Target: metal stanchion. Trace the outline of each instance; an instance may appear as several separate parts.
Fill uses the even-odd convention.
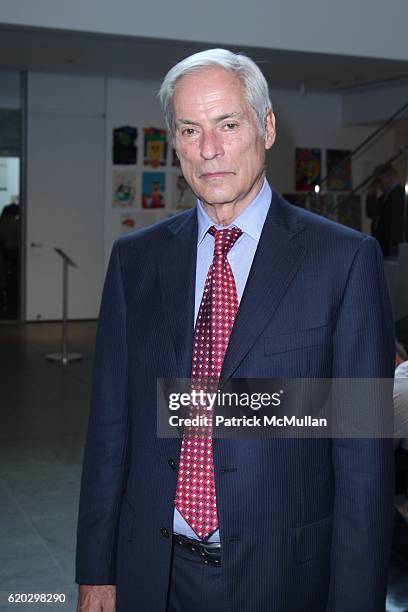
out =
[[[62,349],[61,353],[52,353],[46,355],[46,359],[53,362],[59,362],[65,365],[73,361],[78,361],[82,359],[82,354],[76,353],[68,352],[67,347],[67,322],[68,300],[68,265],[77,268],[77,265],[59,248],[55,247],[54,250],[61,256],[63,265],[63,291],[62,295],[63,303],[62,326]]]

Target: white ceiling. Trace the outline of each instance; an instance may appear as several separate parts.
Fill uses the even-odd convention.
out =
[[[124,77],[161,79],[170,66],[187,55],[202,49],[207,45],[182,42],[101,35],[29,28],[0,27],[0,70],[16,70],[58,72]],[[408,62],[347,56],[293,52],[269,49],[234,48],[248,54],[257,61],[273,87],[291,88],[304,87],[310,91],[334,91],[364,87],[386,82],[408,81]]]

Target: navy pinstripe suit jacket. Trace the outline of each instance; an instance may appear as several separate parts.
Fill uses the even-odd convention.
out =
[[[104,287],[96,346],[90,420],[84,460],[78,528],[76,581],[83,584],[117,584],[117,612],[164,612],[171,555],[171,533],[180,439],[159,439],[156,433],[156,378],[161,377],[189,377],[192,353],[197,226],[196,211],[192,210],[115,241]],[[219,439],[214,441],[214,460],[220,530],[223,547],[222,571],[225,577],[225,600],[218,610],[237,612],[383,612],[392,525],[393,463],[392,440],[382,439],[280,439]],[[394,356],[393,320],[379,247],[374,239],[292,206],[274,194],[240,306],[223,366],[222,377],[392,377]]]

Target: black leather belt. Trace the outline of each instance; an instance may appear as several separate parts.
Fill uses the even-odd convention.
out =
[[[177,545],[187,549],[191,552],[200,556],[204,564],[217,566],[221,565],[221,543],[207,543],[198,541],[179,534],[173,534],[173,542]]]

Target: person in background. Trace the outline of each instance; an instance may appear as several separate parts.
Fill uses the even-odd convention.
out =
[[[18,272],[19,268],[20,222],[20,205],[14,201],[4,207],[0,216],[0,312],[13,317],[18,308],[19,276]]]
[[[394,437],[395,459],[395,476],[396,482],[394,504],[395,508],[394,517],[394,526],[392,551],[401,560],[408,564],[408,355],[404,347],[397,340],[396,347],[394,390]]]
[[[394,400],[394,427],[395,437],[394,442],[396,448],[401,448],[408,452],[408,356],[406,351],[400,343],[396,341],[396,352],[394,388],[393,396]]]
[[[369,186],[366,201],[366,214],[371,220],[371,233],[378,241],[383,252],[384,257],[398,256],[398,246],[404,239],[404,219],[405,191],[399,180],[398,174],[394,166],[390,162],[376,167],[373,173],[373,179]]]

